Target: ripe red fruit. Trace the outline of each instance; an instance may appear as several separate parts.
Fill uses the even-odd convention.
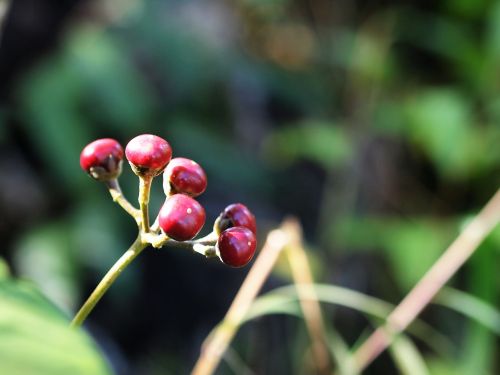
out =
[[[252,258],[255,252],[256,246],[256,238],[254,233],[246,227],[232,227],[222,232],[219,237],[216,246],[219,255],[222,261],[226,264],[233,267],[241,267],[247,264]]]
[[[132,139],[127,145],[125,150],[125,154],[134,172],[139,176],[156,176],[161,173],[169,162],[172,155],[172,150],[168,142],[162,138],[154,135],[147,134],[143,134]]]
[[[185,158],[178,157],[171,160],[165,170],[163,177],[163,185],[165,194],[174,193],[181,193],[186,194],[192,197],[195,197],[201,194],[205,191],[207,184],[207,180],[205,172],[199,164],[192,160]]]
[[[107,181],[115,179],[121,174],[121,169],[123,157],[123,148],[116,140],[108,138],[96,140],[86,146],[82,151],[80,155],[80,166],[85,171],[93,178],[99,181]]]
[[[159,224],[164,233],[173,239],[180,241],[184,241],[192,239],[199,233],[205,222],[205,210],[195,199],[183,194],[176,194],[167,198],[159,213]]]
[[[236,203],[228,206],[225,209],[219,216],[216,221],[214,225],[214,229],[216,233],[220,233],[229,228],[241,226],[247,228],[255,234],[257,230],[256,225],[256,221],[255,217],[248,208],[244,205],[240,203]]]

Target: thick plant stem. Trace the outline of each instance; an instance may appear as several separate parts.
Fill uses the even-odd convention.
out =
[[[150,231],[149,218],[149,214],[148,209],[152,177],[148,176],[144,177],[140,176],[139,178],[140,182],[139,191],[139,196],[138,200],[139,202],[142,219],[142,229],[144,233],[148,233]]]
[[[500,220],[500,188],[480,212],[467,226],[431,268],[387,318],[385,324],[377,329],[359,348],[354,355],[357,371],[361,372],[389,346],[396,335],[406,329],[434,297],[437,293],[474,252],[486,236],[493,230]]]
[[[123,271],[144,249],[147,245],[147,243],[142,242],[140,236],[139,236],[131,246],[117,261],[106,274],[80,309],[72,321],[70,326],[74,327],[81,326],[84,321],[95,306],[112,284]]]

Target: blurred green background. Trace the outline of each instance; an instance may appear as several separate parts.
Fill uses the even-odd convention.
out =
[[[215,217],[228,203],[243,201],[257,215],[260,240],[287,215],[296,215],[303,225],[317,281],[343,286],[397,304],[500,185],[500,1],[478,0],[433,1],[225,0],[15,0],[7,7],[0,42],[0,213],[1,255],[12,275],[25,281],[14,281],[5,270],[0,297],[0,347],[12,348],[0,355],[1,362],[15,373],[19,363],[28,363],[25,373],[52,373],[49,364],[63,360],[30,348],[32,330],[8,331],[27,324],[9,301],[47,301],[30,288],[38,289],[70,317],[111,265],[136,237],[135,224],[110,199],[104,187],[88,178],[79,168],[80,149],[95,138],[112,137],[125,144],[139,133],[154,133],[169,140],[175,155],[193,158],[205,168],[209,179],[208,191],[199,199],[207,211],[207,234]],[[87,328],[97,344],[77,341],[89,358],[85,366],[73,363],[82,373],[155,374],[188,374],[206,334],[221,320],[248,269],[229,269],[216,261],[170,249],[145,252],[119,279],[89,318]],[[480,312],[471,307],[470,318],[444,307],[430,306],[421,317],[446,338],[440,343],[414,340],[425,362],[425,370],[406,369],[385,353],[365,373],[374,374],[493,374],[500,372],[499,313],[480,325]],[[309,343],[302,320],[278,315],[260,318],[245,325],[234,342],[233,360],[222,364],[217,374],[244,374],[242,362],[255,374],[310,374],[302,360]],[[495,230],[450,284],[498,309],[500,299],[500,228]],[[372,322],[353,310],[325,305],[325,319],[351,346],[368,333]],[[137,194],[137,180],[126,165],[121,181],[125,194],[134,202]],[[264,289],[291,283],[288,274],[280,265]],[[163,200],[159,181],[153,188],[152,211],[155,215]],[[47,360],[47,371],[36,362],[30,370],[28,355]],[[25,344],[11,345],[22,334],[27,335]],[[95,344],[108,365],[102,365]]]

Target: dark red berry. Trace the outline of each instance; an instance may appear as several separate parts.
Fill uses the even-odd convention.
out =
[[[256,235],[256,221],[255,217],[248,208],[244,205],[240,203],[236,203],[228,206],[225,209],[219,216],[216,221],[214,225],[214,229],[216,233],[220,233],[229,228],[238,226],[245,227],[252,231]]]
[[[162,172],[169,162],[171,158],[172,150],[168,142],[162,138],[154,135],[147,134],[143,134],[132,139],[127,145],[125,151],[126,156],[135,173],[140,176],[156,176]]]
[[[184,241],[192,239],[199,233],[205,222],[205,210],[195,199],[183,194],[176,194],[167,198],[159,213],[159,224],[164,233],[173,239],[180,241]]]
[[[219,237],[216,245],[218,253],[222,261],[226,264],[233,267],[241,267],[247,264],[251,260],[254,255],[256,247],[256,238],[254,233],[246,227],[232,227],[222,232]]]
[[[123,157],[123,148],[116,140],[108,138],[103,139],[99,139],[87,145],[82,151],[80,155],[80,164],[82,169],[87,172],[90,176],[99,181],[107,181],[115,179],[121,174],[121,169]]]
[[[164,190],[167,195],[171,193],[181,193],[186,194],[192,197],[195,197],[201,194],[205,191],[207,184],[207,180],[205,172],[199,164],[192,160],[185,158],[178,157],[171,160],[165,170],[163,177],[163,184]]]

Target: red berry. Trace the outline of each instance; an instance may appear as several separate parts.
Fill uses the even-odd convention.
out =
[[[87,172],[90,176],[99,181],[107,181],[115,179],[121,174],[121,168],[123,157],[123,148],[116,140],[108,138],[103,139],[99,139],[87,145],[82,151],[80,155],[80,165],[83,170]]]
[[[234,227],[227,229],[221,233],[218,239],[216,247],[222,261],[226,264],[233,267],[241,267],[247,264],[252,258],[255,252],[256,246],[256,238],[254,233],[246,227]]]
[[[228,228],[241,226],[247,228],[255,234],[256,234],[256,221],[255,217],[248,208],[244,205],[240,203],[236,203],[228,206],[225,209],[219,216],[214,225],[215,233],[220,233]]]
[[[168,142],[162,138],[154,135],[147,134],[143,134],[132,139],[127,145],[125,151],[126,156],[135,173],[140,176],[156,176],[162,172],[171,159],[172,150]]]
[[[173,239],[180,241],[184,241],[192,239],[199,233],[205,222],[205,210],[195,199],[183,194],[176,194],[167,198],[159,213],[159,224],[164,233]]]
[[[185,158],[178,157],[171,160],[166,169],[163,176],[163,184],[164,190],[167,195],[170,193],[181,193],[186,194],[192,197],[195,197],[201,194],[205,191],[207,184],[206,174],[199,164],[192,160]]]

